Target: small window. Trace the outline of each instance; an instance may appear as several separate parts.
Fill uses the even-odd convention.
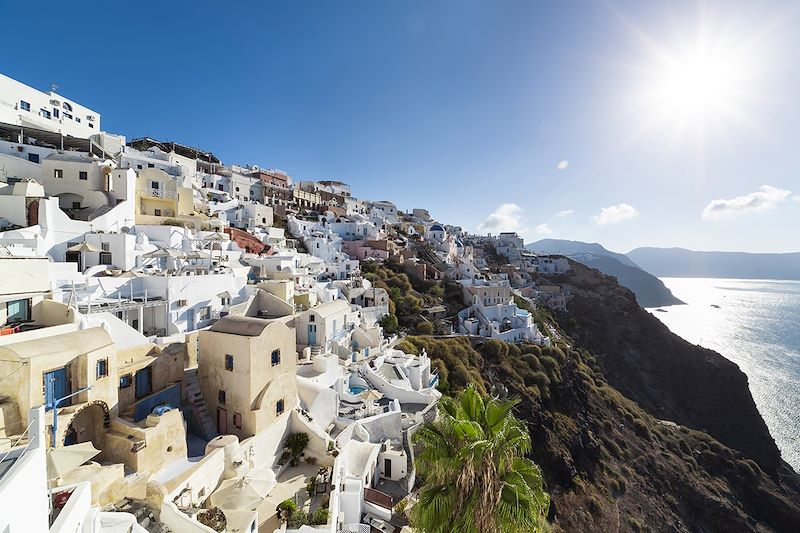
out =
[[[230,298],[228,297],[221,297],[220,300],[222,306],[226,306],[230,305]]]
[[[44,118],[49,119],[51,118],[51,114],[49,110],[41,109],[40,112],[40,116],[42,116]]]
[[[199,318],[201,320],[207,320],[210,318],[211,308],[210,306],[206,306],[200,309]]]
[[[315,316],[314,314],[310,314],[309,317],[309,322],[315,322]]]
[[[99,263],[103,265],[112,265],[113,263],[112,255],[110,252],[104,251],[99,254]]]
[[[222,405],[224,405],[226,401],[226,392],[223,390],[219,390],[218,393],[218,403]]]
[[[63,108],[67,111],[73,111],[71,104],[67,103],[69,102],[64,102],[63,104]]]
[[[137,169],[141,169],[143,168],[141,164],[137,164]]]
[[[271,365],[274,366],[280,364],[281,360],[281,353],[280,349],[277,349],[272,351],[271,358]]]
[[[103,251],[110,251],[110,243],[106,242],[102,242],[101,245],[102,252]]]
[[[233,371],[234,367],[234,359],[233,355],[227,354],[225,357],[225,369],[229,371]]]
[[[161,216],[161,209],[154,209],[154,216]]]
[[[88,180],[88,172],[86,171],[79,171],[79,179],[82,180]]]
[[[108,359],[102,359],[97,361],[96,368],[96,378],[99,379],[108,376]]]
[[[56,108],[53,108],[52,114],[54,118],[59,118],[60,114],[60,110]]]
[[[61,169],[54,169],[54,178],[63,178],[63,170]]]
[[[233,423],[234,427],[238,429],[242,429],[242,416],[239,412],[234,412],[233,419]]]
[[[29,103],[25,101],[20,101],[20,109],[26,111],[30,111],[30,103]]]
[[[281,415],[284,411],[284,401],[285,400],[281,399],[276,402],[276,413],[277,415]]]
[[[28,160],[31,162],[36,163],[40,163],[40,158],[39,154],[33,153],[29,153],[28,156]]]
[[[120,377],[119,384],[119,388],[122,389],[130,387],[132,384],[132,378],[131,374],[127,374]]]
[[[154,164],[152,163],[148,163],[148,168],[154,168]]]
[[[80,117],[75,117],[75,121],[78,123],[82,122],[81,121]]]
[[[74,118],[73,117],[71,114],[65,111],[63,114],[64,117],[70,119]]]
[[[95,127],[93,123],[88,123],[89,128],[93,128]]]
[[[236,188],[235,186],[235,191],[238,192],[240,191],[238,190],[240,190],[238,186]]]
[[[160,183],[157,181],[151,181],[150,183],[150,187],[155,190],[158,190],[160,187]]]

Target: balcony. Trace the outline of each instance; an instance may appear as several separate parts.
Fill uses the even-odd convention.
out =
[[[178,193],[175,191],[170,191],[162,189],[152,188],[138,188],[140,195],[155,198],[174,200],[178,200]]]

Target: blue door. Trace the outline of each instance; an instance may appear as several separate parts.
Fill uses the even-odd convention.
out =
[[[311,345],[316,345],[316,325],[314,324],[309,324],[308,327],[308,344]]]
[[[59,369],[44,373],[45,399],[45,405],[47,410],[51,409],[53,402],[69,394],[68,390],[67,375],[67,369],[65,367]]]
[[[151,368],[149,366],[140,370],[135,373],[135,397],[137,400],[149,395],[152,391],[152,377]]]

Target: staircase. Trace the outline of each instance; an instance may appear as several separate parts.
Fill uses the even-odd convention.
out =
[[[200,388],[197,373],[197,368],[190,368],[184,370],[183,391],[183,409],[187,411],[191,411],[195,414],[195,418],[199,423],[202,429],[203,433],[202,437],[209,440],[216,436],[217,432],[212,419],[208,411],[207,405],[202,392]]]

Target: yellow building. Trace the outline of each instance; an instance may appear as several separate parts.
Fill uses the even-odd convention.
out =
[[[185,219],[190,222],[194,211],[193,193],[191,188],[181,186],[181,178],[173,176],[157,168],[148,168],[137,171],[136,204],[136,224],[159,224],[166,218]]]
[[[295,333],[294,328],[287,326],[285,319],[268,320],[250,317],[228,316],[217,321],[209,330],[200,332],[199,343],[198,372],[201,388],[211,416],[215,419],[218,433],[236,435],[241,439],[252,436],[264,430],[282,416],[286,416],[297,404]]]

